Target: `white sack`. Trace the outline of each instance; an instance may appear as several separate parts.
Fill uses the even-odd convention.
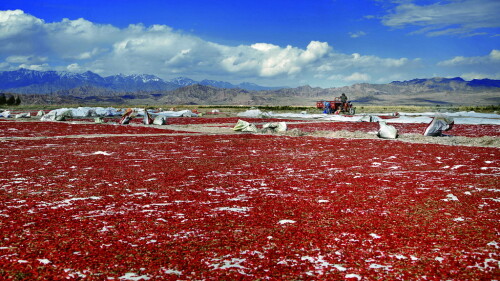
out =
[[[379,124],[380,127],[377,136],[378,134],[378,137],[386,139],[396,139],[398,135],[398,131],[397,130],[394,126],[388,125],[384,121],[380,121]]]
[[[245,128],[240,131],[244,132],[257,132],[258,130],[256,126],[252,123],[250,125]]]
[[[234,131],[251,132],[256,132],[258,131],[255,125],[243,120],[238,120],[238,121],[234,128],[233,129]]]
[[[267,123],[263,124],[263,129],[269,129],[275,132],[283,132],[287,130],[287,126],[285,122],[275,122],[271,123]]]
[[[164,116],[156,116],[153,122],[154,125],[165,125],[166,123],[166,119],[168,119]]]
[[[424,136],[442,136],[443,131],[447,131],[450,130],[453,126],[454,122],[453,118],[440,114],[435,116],[431,123],[429,124],[424,133]]]

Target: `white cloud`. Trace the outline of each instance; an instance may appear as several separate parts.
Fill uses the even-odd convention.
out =
[[[21,10],[8,10],[0,12],[0,30],[3,30],[0,34],[0,39],[7,38],[11,36],[17,36],[21,34],[28,34],[38,32],[40,27],[44,24],[44,21],[35,17],[26,14]]]
[[[489,55],[490,59],[494,61],[500,62],[500,50],[492,50],[490,54]]]
[[[454,0],[456,1],[439,2],[429,5],[418,5],[405,1],[399,5],[387,15],[383,17],[382,23],[388,26],[398,28],[409,26],[421,26],[424,27],[416,32],[418,33],[424,33],[429,36],[452,35],[471,36],[493,34],[499,31],[493,29],[500,27],[500,1],[482,0]]]
[[[80,72],[85,71],[77,64],[79,63],[73,63],[69,65],[65,68],[69,71],[72,72]]]
[[[364,73],[360,73],[356,72],[344,78],[347,81],[369,81],[371,79],[370,75]]]
[[[366,33],[362,31],[359,31],[355,32],[349,32],[350,37],[353,38],[358,38],[366,35]]]
[[[280,47],[272,44],[262,43],[257,43],[250,46],[253,47],[251,48],[258,50],[258,51],[267,52],[274,50],[280,49],[278,48]]]
[[[224,57],[221,64],[224,69],[229,72],[254,72],[258,75],[264,77],[270,77],[282,75],[288,75],[292,76],[302,71],[309,65],[318,61],[330,52],[331,49],[327,42],[311,41],[305,50],[290,46],[283,48],[275,45],[263,43],[259,43],[248,46],[239,46],[234,48],[228,47],[221,48],[221,53]]]
[[[457,56],[449,60],[442,61],[437,63],[440,66],[448,66],[471,65],[477,65],[494,64],[498,66],[500,66],[500,50],[493,49],[489,54],[485,56],[467,57],[461,56]]]
[[[371,76],[369,74],[363,73],[355,72],[347,76],[338,74],[328,77],[328,80],[340,80],[346,82],[366,82],[371,80]]]
[[[304,81],[322,86],[330,86],[328,77],[338,77],[344,82],[378,80],[389,76],[396,71],[400,73],[421,67],[419,59],[397,58],[384,58],[356,53],[352,54],[337,53],[327,42],[312,41],[304,48],[289,45],[284,47],[263,42],[249,45],[230,46],[207,41],[196,36],[177,31],[165,25],[155,25],[147,27],[141,24],[132,24],[125,28],[118,28],[110,25],[96,24],[84,19],[64,19],[59,22],[47,23],[20,10],[14,11],[0,11],[0,65],[2,70],[10,70],[19,67],[42,70],[47,69],[81,72],[89,70],[105,76],[119,73],[130,74],[148,73],[164,78],[172,78],[176,76],[187,76],[193,79],[214,79],[228,81],[262,82],[268,85],[287,85],[294,86]]]
[[[479,79],[500,79],[500,73],[494,74],[488,74],[472,72],[470,73],[464,73],[461,75],[459,76],[461,77],[465,80],[470,81],[468,80]]]
[[[47,57],[29,56],[10,56],[6,58],[6,62],[11,63],[17,63],[21,64],[23,63],[27,64],[40,63],[47,61],[48,59]]]
[[[437,63],[437,66],[442,67],[448,71],[447,73],[456,73],[455,77],[456,76],[460,76],[466,80],[479,79],[489,78],[490,79],[499,79],[500,75],[500,50],[493,49],[489,54],[482,56],[467,57],[463,56],[457,56],[448,60],[445,60]]]
[[[31,70],[44,71],[51,70],[49,65],[47,64],[20,64],[19,67]]]
[[[326,72],[343,72],[344,76],[346,71],[363,72],[368,72],[372,73],[377,72],[381,74],[384,72],[392,72],[397,71],[397,69],[419,68],[421,63],[419,58],[411,60],[407,58],[401,58],[397,59],[391,58],[382,58],[370,55],[363,55],[358,53],[354,53],[350,55],[332,52],[329,55],[328,59],[323,60],[321,65],[320,65],[314,70],[319,73]]]

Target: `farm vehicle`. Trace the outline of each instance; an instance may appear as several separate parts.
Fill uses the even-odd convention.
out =
[[[323,100],[321,101],[317,101],[315,106],[319,109],[323,110],[323,113],[332,114],[347,114],[354,115],[355,113],[355,106],[354,108],[350,100],[345,103],[341,103],[343,102],[338,98],[333,99],[335,100],[327,101]]]

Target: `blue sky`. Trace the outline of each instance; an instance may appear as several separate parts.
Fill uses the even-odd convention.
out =
[[[52,0],[1,0],[0,5],[0,70],[14,70],[20,68],[82,72],[89,70],[104,76],[119,74],[153,74],[165,80],[181,76],[197,80],[208,79],[227,81],[232,83],[249,82],[271,86],[304,86],[335,87],[360,83],[385,83],[420,78],[460,76],[467,80],[485,78],[500,80],[500,0],[413,1],[409,0],[308,0],[290,1],[274,0],[206,1],[184,0],[120,1],[84,0],[74,1]]]

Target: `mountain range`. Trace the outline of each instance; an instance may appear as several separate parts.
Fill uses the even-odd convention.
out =
[[[22,68],[14,71],[6,71],[0,72],[0,90],[4,92],[10,92],[24,94],[46,94],[69,89],[85,86],[90,86],[118,92],[151,91],[158,91],[173,90],[182,87],[197,84],[211,86],[219,88],[227,88],[234,89],[238,88],[248,90],[272,90],[281,88],[283,87],[266,87],[251,83],[242,83],[235,85],[228,82],[211,80],[196,81],[185,77],[180,77],[169,80],[164,80],[156,76],[147,74],[135,75],[124,75],[122,74],[104,77],[90,71],[82,73],[77,73],[62,71],[39,71],[24,69]]]
[[[227,82],[210,80],[197,81],[184,77],[180,77],[166,81],[154,75],[118,75],[103,77],[90,71],[79,73],[20,69],[15,71],[0,71],[0,92],[22,94],[23,103],[32,104],[64,103],[69,104],[212,104],[253,105],[313,105],[315,100],[329,100],[345,92],[354,103],[365,104],[435,105],[459,105],[463,104],[488,105],[500,105],[500,80],[478,79],[467,81],[459,77],[453,78],[439,78],[417,79],[380,84],[361,83],[337,88],[324,88],[305,86],[293,88],[280,87],[272,88],[249,83],[243,83],[236,85]]]

